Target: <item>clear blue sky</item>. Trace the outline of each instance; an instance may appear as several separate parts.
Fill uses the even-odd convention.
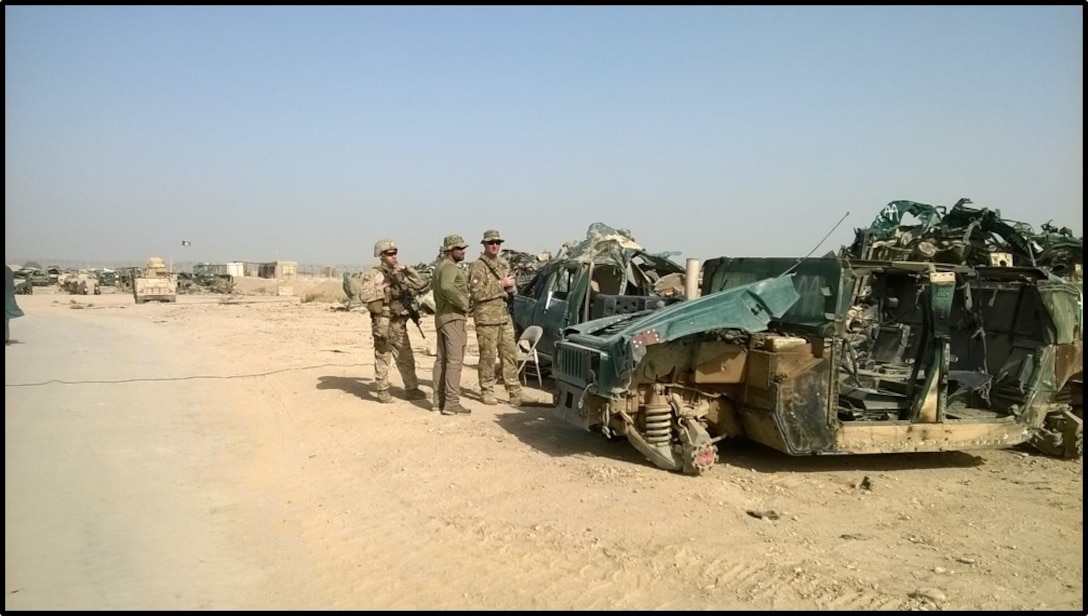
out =
[[[315,264],[370,264],[375,240],[391,236],[401,247],[401,262],[431,261],[444,234],[460,233],[475,247],[485,229],[499,228],[511,248],[536,253],[582,237],[592,221],[628,229],[645,248],[702,259],[723,255],[788,256],[807,254],[846,212],[851,213],[820,249],[820,254],[846,243],[890,201],[902,199],[949,206],[962,196],[1037,228],[1049,220],[1083,234],[1083,10],[1081,6],[995,7],[254,7],[5,7],[5,250],[7,259],[142,260],[153,254],[178,261],[289,260]]]

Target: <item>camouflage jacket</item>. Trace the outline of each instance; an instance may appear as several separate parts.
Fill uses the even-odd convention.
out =
[[[382,263],[364,271],[360,282],[359,299],[374,316],[384,315],[394,318],[407,318],[408,310],[401,301],[401,293],[405,290],[409,291],[413,298],[426,287],[417,271],[406,265],[399,272],[395,272]]]
[[[483,255],[472,263],[468,270],[469,290],[473,305],[472,312],[475,323],[483,325],[501,324],[511,320],[507,303],[509,293],[502,287],[501,280],[512,273],[509,261],[500,255],[492,259]]]
[[[465,320],[469,309],[469,297],[466,274],[453,260],[447,257],[442,260],[436,268],[431,280],[435,304],[435,320],[436,330],[441,328],[445,324],[455,320]]]

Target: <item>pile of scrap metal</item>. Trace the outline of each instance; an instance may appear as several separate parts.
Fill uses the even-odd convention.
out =
[[[684,267],[669,258],[670,253],[653,253],[646,251],[626,229],[616,229],[602,223],[593,223],[588,227],[584,241],[565,243],[557,255],[542,266],[527,284],[520,287],[512,302],[515,333],[519,336],[534,325],[542,329],[535,351],[546,366],[551,363],[554,344],[561,338],[564,329],[583,322],[619,314],[628,314],[661,309],[684,298]]]
[[[510,264],[516,280],[516,284],[520,289],[526,283],[547,263],[552,259],[551,255],[549,251],[543,251],[535,255],[528,253],[504,248],[501,252],[501,256],[507,259]]]
[[[677,253],[667,252],[651,253],[646,251],[636,242],[628,229],[617,229],[600,222],[592,224],[588,227],[585,240],[565,243],[554,259],[556,261],[567,259],[585,262],[622,264],[627,268],[637,267],[633,260],[636,255],[641,255],[639,260],[647,262],[641,271],[652,277],[653,287],[655,294],[670,298],[681,298],[684,293],[684,273],[679,265],[671,262],[670,257]]]
[[[968,208],[971,200],[963,197],[948,211],[943,207],[902,200],[890,202],[867,229],[859,229],[854,243],[842,251],[841,256],[857,259],[946,263],[974,266],[1026,266],[1042,268],[1063,279],[1080,281],[1083,258],[1083,238],[1074,236],[1068,227],[1057,228],[1047,222],[1038,233],[1028,224],[1001,218],[1000,210]],[[903,225],[903,219],[908,213],[920,221],[915,225]]]
[[[59,283],[62,289],[71,294],[76,294],[85,295],[92,294],[96,295],[101,294],[101,288],[95,273],[82,272],[71,272],[64,274]]]
[[[228,295],[234,293],[235,285],[233,276],[226,274],[219,274],[208,272],[196,272],[192,273],[179,273],[177,292],[181,294],[223,294]]]

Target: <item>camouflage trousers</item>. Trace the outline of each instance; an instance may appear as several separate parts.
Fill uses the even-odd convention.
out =
[[[389,380],[390,364],[395,362],[406,390],[418,388],[419,382],[416,372],[416,366],[413,351],[407,332],[406,319],[395,318],[390,321],[388,336],[384,338],[374,337],[375,377],[376,391],[387,391],[390,386]]]
[[[479,358],[478,367],[478,378],[481,394],[493,393],[496,381],[496,359],[501,363],[502,379],[509,396],[520,396],[521,388],[518,377],[516,349],[512,323],[508,320],[502,324],[476,325]]]

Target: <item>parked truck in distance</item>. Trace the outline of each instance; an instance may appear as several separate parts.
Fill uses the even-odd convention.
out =
[[[165,302],[176,302],[178,282],[177,275],[169,271],[164,261],[157,257],[152,257],[145,268],[137,268],[132,273],[132,289],[135,301],[138,304],[154,301]]]

